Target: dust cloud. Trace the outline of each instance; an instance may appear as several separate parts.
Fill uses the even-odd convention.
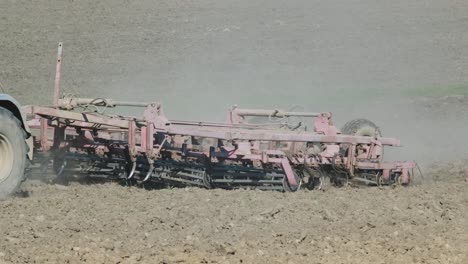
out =
[[[468,84],[468,28],[467,24],[468,4],[464,1],[342,1],[159,1],[100,1],[46,1],[22,2],[3,0],[0,4],[2,11],[2,37],[0,41],[0,78],[10,93],[24,104],[50,103],[56,43],[63,40],[65,47],[63,90],[88,97],[102,96],[126,100],[163,101],[168,117],[180,119],[223,121],[226,110],[232,105],[262,108],[288,108],[298,106],[307,111],[334,111],[338,126],[353,118],[363,117],[371,119],[382,128],[384,135],[401,138],[406,148],[396,150],[397,154],[389,154],[390,158],[414,159],[424,164],[455,158],[467,158],[467,151],[459,146],[460,140],[468,131],[462,119],[466,110],[466,103],[440,109],[438,98],[430,102],[437,110],[435,114],[420,105],[421,98],[429,95],[417,93],[426,87],[445,87]],[[22,15],[25,10],[31,11],[30,17]],[[130,114],[141,114],[133,109]]]

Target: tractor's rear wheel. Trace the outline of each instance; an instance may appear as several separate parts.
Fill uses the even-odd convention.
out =
[[[381,132],[379,128],[376,124],[369,120],[365,119],[356,119],[350,121],[345,124],[341,130],[342,134],[348,135],[359,136],[365,136],[372,137],[377,136],[381,137]]]
[[[379,128],[376,124],[369,120],[360,118],[362,119],[355,119],[348,122],[342,127],[341,132],[342,134],[347,135],[358,136],[373,137],[377,136],[380,137],[382,136],[381,132]],[[341,147],[341,155],[347,156],[349,145],[343,144]]]
[[[25,140],[25,133],[18,119],[8,110],[0,106],[0,200],[5,198],[14,193],[21,183],[23,178],[27,162],[27,148]]]

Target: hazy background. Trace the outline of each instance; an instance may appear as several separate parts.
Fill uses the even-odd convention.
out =
[[[380,125],[385,135],[400,137],[406,146],[390,153],[391,158],[415,159],[425,164],[440,160],[468,158],[464,136],[468,137],[467,102],[468,86],[468,1],[430,0],[355,0],[327,1],[305,0],[225,1],[83,0],[77,1],[49,0],[27,1],[0,0],[0,80],[6,91],[25,104],[48,104],[51,100],[57,43],[63,40],[65,53],[62,89],[86,97],[111,97],[115,99],[163,102],[169,118],[223,121],[227,108],[234,104],[245,107],[288,108],[296,105],[312,111],[333,111],[339,127],[347,120],[365,116]]]

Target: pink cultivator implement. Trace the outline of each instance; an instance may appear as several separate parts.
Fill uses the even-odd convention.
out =
[[[31,117],[26,123],[33,131],[35,157],[47,156],[52,160],[55,172],[62,177],[67,174],[82,174],[138,182],[156,182],[180,186],[195,185],[211,188],[249,188],[296,191],[301,188],[318,189],[326,182],[336,185],[350,184],[379,185],[401,184],[406,185],[410,183],[414,162],[385,162],[382,155],[384,146],[400,146],[400,140],[382,137],[377,126],[364,118],[348,122],[340,132],[333,124],[331,113],[290,112],[279,110],[264,110],[233,108],[227,113],[227,121],[223,123],[199,122],[172,120],[167,119],[160,103],[124,102],[101,98],[79,98],[72,96],[60,96],[59,86],[61,62],[61,48],[60,44],[55,85],[53,106],[27,106],[22,109]],[[119,106],[140,107],[144,110],[141,117],[128,117],[104,114],[105,109]],[[308,132],[303,121],[293,125],[287,121],[291,117],[310,119],[313,124],[313,130]]]

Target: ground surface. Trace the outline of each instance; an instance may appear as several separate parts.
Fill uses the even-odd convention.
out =
[[[463,161],[437,170],[432,175],[434,179],[408,188],[372,188],[358,189],[354,188],[330,189],[324,192],[302,192],[291,194],[275,192],[206,190],[196,188],[152,190],[125,187],[115,184],[82,185],[75,183],[69,186],[49,185],[35,181],[27,182],[24,187],[30,197],[0,201],[0,262],[12,263],[76,263],[80,262],[99,263],[187,263],[466,263],[468,259],[466,248],[468,241],[468,219],[467,167]]]
[[[147,190],[123,187],[116,184],[58,186],[36,180],[26,182],[23,197],[0,202],[0,263],[90,262],[201,263],[221,262],[240,263],[367,263],[467,263],[467,169],[464,161],[468,156],[463,137],[467,137],[468,91],[468,3],[464,0],[322,1],[307,0],[229,1],[154,1],[100,0],[67,1],[51,0],[26,1],[0,0],[0,81],[2,89],[24,104],[49,104],[54,73],[55,47],[62,40],[65,46],[63,91],[87,97],[110,97],[123,100],[161,100],[170,118],[222,120],[224,110],[233,104],[249,107],[290,107],[296,104],[310,111],[334,111],[338,125],[357,117],[367,117],[379,124],[384,134],[401,138],[406,147],[386,152],[390,158],[415,159],[423,165],[426,178],[410,188],[384,189],[333,189],[325,192],[289,194],[251,191],[208,191],[199,189]],[[458,160],[441,169],[428,169],[434,162]]]

